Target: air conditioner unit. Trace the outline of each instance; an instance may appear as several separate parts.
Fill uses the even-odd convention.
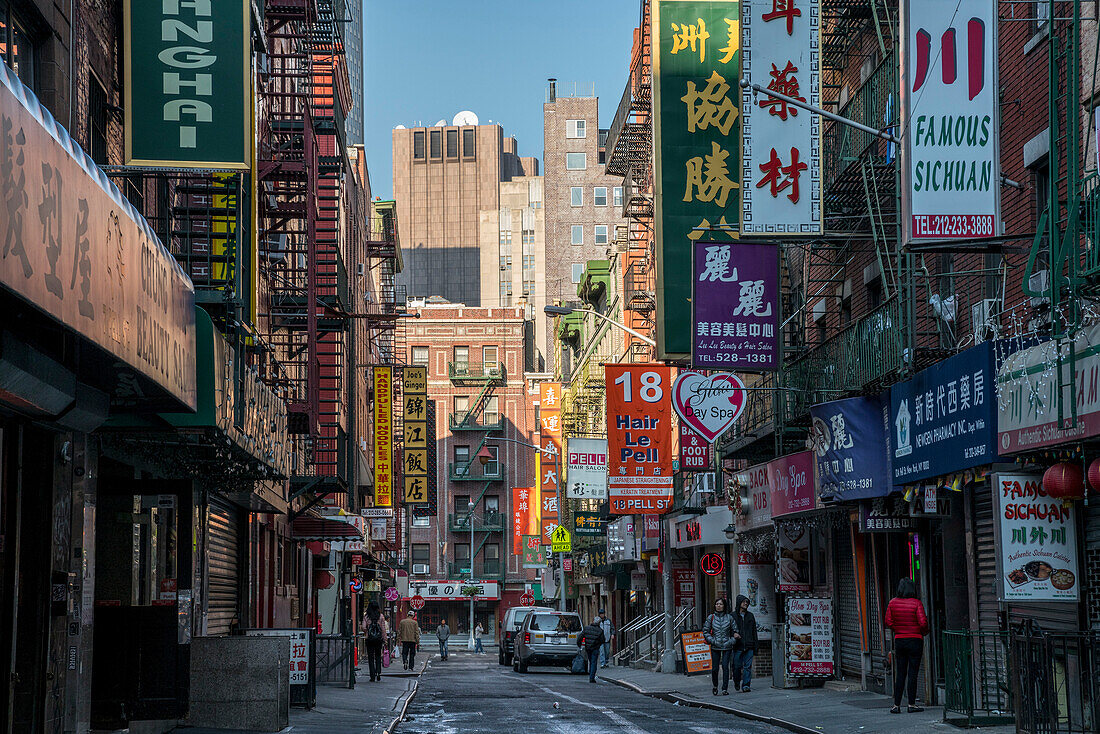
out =
[[[264,245],[265,255],[268,261],[273,263],[285,260],[287,248],[287,241],[288,237],[286,233],[278,233],[267,237],[264,241]]]
[[[999,323],[1000,303],[999,299],[984,299],[972,305],[971,316],[975,342],[981,342],[995,338],[999,331]]]
[[[412,575],[429,575],[429,564],[412,564]]]
[[[1029,288],[1032,292],[1047,293],[1050,289],[1050,271],[1045,269],[1032,273],[1029,279]],[[1030,304],[1032,308],[1041,308],[1049,305],[1049,297],[1043,296],[1034,296],[1030,298]]]
[[[365,263],[357,263],[356,268],[356,272],[357,276],[361,277],[365,275]]]

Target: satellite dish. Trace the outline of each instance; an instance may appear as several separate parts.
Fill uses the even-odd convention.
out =
[[[434,126],[435,127],[445,127],[446,125],[446,119],[442,119],[436,122]]]
[[[400,130],[407,129],[405,128],[407,127],[402,124],[398,124],[395,128],[395,129]]]
[[[479,125],[479,120],[476,114],[471,111],[466,110],[460,112],[454,116],[452,124],[456,126],[475,126]]]

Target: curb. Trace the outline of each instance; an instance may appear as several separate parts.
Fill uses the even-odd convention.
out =
[[[383,731],[382,734],[393,734],[398,726],[404,719],[409,706],[418,689],[420,675],[426,671],[428,661],[424,661],[420,670],[413,679],[413,683],[410,689],[406,693],[403,700],[398,714]]]
[[[819,730],[814,729],[781,719],[763,715],[719,704],[692,698],[686,698],[674,692],[650,692],[626,681],[605,677],[601,675],[600,679],[646,696],[690,707],[704,708],[731,714],[746,719],[776,726],[798,734],[821,734]]]

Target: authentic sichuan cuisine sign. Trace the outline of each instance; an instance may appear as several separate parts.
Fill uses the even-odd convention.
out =
[[[1079,597],[1076,527],[1073,506],[1047,495],[1039,474],[1025,473],[995,473],[994,493],[998,518],[1000,557],[1001,599],[1007,601],[1077,601]]]

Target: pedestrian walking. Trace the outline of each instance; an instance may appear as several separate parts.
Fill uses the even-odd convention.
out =
[[[478,622],[474,630],[475,648],[475,654],[485,654],[483,647],[482,638],[484,632],[484,628],[480,621]]]
[[[578,647],[583,647],[588,661],[589,683],[595,683],[595,678],[599,665],[599,657],[604,639],[603,632],[600,626],[600,621],[598,617],[591,623],[583,628],[577,640]]]
[[[382,651],[387,642],[388,634],[386,622],[377,603],[373,601],[369,604],[363,620],[363,628],[370,680],[372,682],[380,681],[382,669]]]
[[[447,623],[446,619],[443,619],[436,629],[436,635],[438,640],[441,660],[445,662],[448,658],[448,641],[450,634],[450,629]]]
[[[415,657],[420,641],[420,630],[415,617],[415,611],[410,610],[407,617],[398,624],[397,637],[402,647],[402,656],[405,670],[412,670],[415,663]]]
[[[754,655],[758,642],[758,636],[757,623],[753,614],[749,609],[749,598],[739,594],[736,598],[734,616],[737,629],[740,636],[733,655],[732,674],[735,689],[744,692],[750,692]]]
[[[601,647],[601,667],[605,667],[609,664],[610,660],[612,644],[615,639],[615,629],[610,619],[607,617],[605,609],[601,608],[598,612],[600,621],[599,624],[604,635],[604,641]]]
[[[908,712],[912,713],[924,711],[922,707],[916,706],[917,679],[923,654],[923,636],[928,633],[928,622],[923,604],[917,597],[915,582],[908,578],[902,578],[898,584],[896,596],[889,602],[885,617],[885,626],[893,633],[894,705],[890,713],[900,714],[903,689],[907,688]]]
[[[719,667],[722,672],[722,695],[728,695],[731,660],[734,648],[740,638],[733,615],[729,612],[727,599],[718,597],[714,605],[714,611],[707,617],[703,629],[704,639],[711,646],[712,664],[712,695],[719,695]]]

